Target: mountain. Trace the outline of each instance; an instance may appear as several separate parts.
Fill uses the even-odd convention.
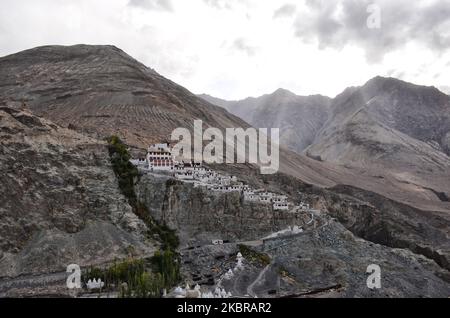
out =
[[[348,89],[334,99],[330,117],[317,134],[314,143],[304,151],[310,156],[334,163],[366,169],[377,169],[393,176],[398,180],[413,187],[431,188],[441,193],[440,198],[448,202],[450,195],[448,183],[450,176],[450,164],[448,138],[450,134],[450,97],[433,87],[427,87],[410,84],[396,79],[378,77],[371,80],[363,86],[358,88]]]
[[[236,127],[251,127],[248,123],[222,108],[211,104],[142,64],[114,46],[75,45],[70,47],[60,46],[47,46],[35,48],[0,58],[0,100],[17,109],[26,109],[59,125],[100,140],[115,133],[130,146],[135,154],[142,154],[149,143],[167,140],[173,129],[180,127],[192,128],[194,119],[202,119],[205,125],[222,129]],[[322,133],[325,138],[325,128],[331,121],[326,115],[333,106],[327,106],[331,99],[322,96],[298,97],[285,90],[279,90],[273,94],[261,98],[262,112],[254,116],[256,123],[269,127],[273,125],[282,125],[281,135],[289,138],[293,142],[280,150],[280,171],[308,183],[324,187],[331,187],[340,184],[347,184],[383,195],[389,198],[426,210],[447,211],[450,203],[444,199],[448,197],[449,181],[445,172],[439,176],[427,174],[420,180],[407,179],[365,166],[335,164],[334,162],[321,162],[322,151],[313,152],[313,144],[308,147],[310,157],[291,150],[306,147]],[[270,107],[272,101],[278,103],[283,111],[273,112]],[[259,99],[255,99],[252,105],[259,105]],[[295,125],[296,121],[304,124]],[[292,115],[291,111],[299,111]]]
[[[220,101],[203,94],[203,98],[223,107],[257,127],[280,127],[280,142],[291,150],[322,162],[324,167],[328,162],[349,169],[345,171],[346,176],[359,170],[358,182],[352,181],[345,176],[339,176],[334,180],[338,183],[352,184],[399,200],[401,194],[392,196],[393,189],[383,191],[383,185],[375,186],[376,180],[371,185],[364,181],[364,176],[372,175],[381,179],[385,187],[392,183],[396,189],[422,196],[422,200],[434,198],[447,203],[450,197],[450,163],[449,152],[450,120],[450,97],[433,87],[419,86],[391,78],[376,77],[361,87],[351,87],[333,99],[320,96],[298,96],[288,91],[280,89],[272,94],[240,101]]]
[[[312,96],[299,96],[287,90],[279,89],[273,93],[256,98],[249,98],[239,101],[226,101],[215,98],[208,95],[199,95],[204,99],[216,105],[223,107],[233,114],[243,119],[255,127],[268,128],[280,128],[280,139],[281,143],[291,150],[300,153],[312,143],[319,130],[327,120],[330,112],[331,100],[330,98],[318,95]]]
[[[316,215],[312,224],[308,214],[299,215],[274,213],[268,206],[245,203],[237,193],[217,195],[188,183],[181,184],[167,176],[141,175],[136,184],[139,196],[148,207],[152,217],[161,222],[167,222],[175,229],[182,240],[182,268],[184,279],[208,286],[222,275],[216,270],[234,266],[236,254],[241,250],[248,259],[242,271],[224,284],[236,296],[243,296],[250,292],[262,297],[281,284],[278,296],[315,292],[335,297],[373,297],[372,293],[361,283],[366,266],[375,260],[389,263],[383,272],[388,290],[382,294],[389,297],[418,296],[442,297],[448,294],[450,286],[446,280],[447,258],[443,251],[449,250],[445,238],[446,220],[438,218],[425,221],[429,216],[401,205],[394,205],[384,198],[377,198],[376,205],[366,206],[364,192],[353,189],[338,189],[332,192],[309,186],[293,178],[273,176],[266,180],[256,177],[253,181],[244,167],[240,167],[241,173],[234,172],[248,182],[268,186],[272,191],[285,192],[294,199],[301,190],[303,200],[311,200],[315,206],[328,209],[331,215]],[[37,297],[86,295],[87,291],[74,292],[67,289],[65,268],[69,264],[78,264],[84,269],[94,266],[106,267],[128,258],[147,260],[154,255],[160,244],[146,235],[149,229],[137,216],[119,189],[117,180],[108,158],[108,150],[104,141],[88,137],[22,110],[0,105],[0,157],[2,182],[0,186],[0,297]],[[234,242],[256,240],[292,224],[302,224],[306,232],[293,240],[272,239],[272,244],[284,244],[272,252],[253,252]],[[405,212],[410,216],[401,223],[410,227],[407,237],[421,243],[416,245],[408,241],[409,249],[426,254],[428,259],[405,249],[392,249],[388,246],[406,238],[400,230],[387,237],[384,232]],[[373,244],[370,240],[358,239],[331,216],[338,218],[352,230],[373,240],[383,240],[384,245]],[[211,245],[210,240],[218,237],[230,239],[232,243],[221,246]],[[263,284],[249,284],[259,281],[266,271],[268,275]],[[430,288],[424,291],[420,286],[424,278]],[[289,269],[289,277],[278,274]],[[389,206],[389,213],[384,212],[381,206]],[[270,264],[260,264],[265,259],[270,259]],[[353,199],[349,193],[362,198]],[[371,221],[364,220],[371,214]]]
[[[36,115],[45,117],[60,125],[102,137],[119,134],[128,144],[145,149],[151,142],[167,140],[173,129],[180,127],[193,127],[193,119],[202,119],[206,125],[214,127],[249,127],[246,123],[219,107],[210,104],[192,94],[188,91],[135,60],[118,48],[111,46],[99,46],[78,45],[69,47],[59,46],[46,46],[20,52],[0,59],[0,98],[20,108],[23,103]]]
[[[128,257],[132,245],[135,256],[153,255],[158,245],[145,237],[146,226],[133,212],[126,199],[119,190],[118,184],[110,163],[106,143],[80,134],[27,112],[0,105],[0,174],[2,182],[0,184],[0,277],[15,277],[28,274],[32,275],[62,271],[70,264],[75,263],[83,267],[113,261],[117,258]]]
[[[251,127],[248,123],[222,108],[211,104],[142,64],[114,46],[75,45],[71,46],[47,46],[35,48],[0,58],[0,100],[17,109],[24,108],[59,125],[93,137],[101,139],[116,134],[130,146],[136,154],[141,154],[149,143],[167,140],[173,129],[180,127],[192,128],[194,119],[202,119],[205,125],[223,129],[233,127]],[[444,200],[450,187],[446,173],[427,175],[420,180],[405,180],[397,175],[385,174],[383,170],[362,165],[336,164],[332,161],[322,162],[323,151],[312,151],[319,134],[326,141],[325,127],[332,123],[331,110],[338,98],[330,102],[329,98],[320,96],[300,97],[285,90],[278,90],[274,94],[251,100],[250,109],[260,105],[262,110],[254,115],[255,123],[268,127],[280,125],[282,141],[286,136],[291,142],[285,142],[287,149],[280,148],[280,171],[311,184],[326,187],[347,184],[383,195],[395,200],[426,210],[448,211],[449,203]],[[276,103],[282,111],[271,111],[272,102]],[[308,151],[297,153],[308,145]],[[240,109],[241,103],[231,108]]]
[[[429,155],[430,159],[422,158],[420,165],[434,160],[438,164],[445,164],[448,159],[449,151],[448,137],[450,136],[450,97],[433,87],[418,86],[395,79],[378,77],[371,80],[360,88],[348,89],[334,99],[330,119],[323,126],[314,143],[308,151],[316,155],[323,155],[325,160],[340,162],[350,162],[364,166],[364,160],[360,160],[356,157],[351,158],[354,153],[342,145],[347,143],[353,145],[360,145],[365,148],[360,153],[377,160],[382,155],[381,161],[391,155],[397,155],[400,151],[411,152],[407,161],[411,162],[411,154],[422,151],[423,157]],[[400,161],[401,166],[406,162]],[[334,148],[330,149],[332,143]]]
[[[175,128],[184,127],[192,130],[194,119],[202,119],[205,125],[221,129],[236,127],[248,128],[249,124],[220,107],[211,104],[145,66],[114,46],[100,46],[76,45],[74,46],[47,46],[35,48],[0,58],[0,100],[17,109],[25,108],[37,115],[48,119],[59,125],[96,138],[104,138],[116,134],[130,146],[136,149],[136,153],[140,155],[152,143],[167,140]],[[289,174],[293,172],[307,182],[322,185],[335,185],[336,183],[321,166],[315,167],[316,163],[308,158],[281,150],[281,169]]]
[[[0,188],[0,273],[7,277],[0,278],[0,295],[28,295],[25,286],[39,286],[44,294],[49,288],[42,285],[52,279],[64,280],[66,262],[78,262],[84,267],[126,258],[130,254],[139,259],[148,259],[158,247],[157,239],[163,232],[149,237],[145,215],[137,214],[119,189],[124,183],[115,175],[104,138],[116,133],[136,153],[143,154],[149,143],[165,140],[175,127],[192,127],[194,119],[203,119],[206,125],[223,129],[231,127],[251,127],[248,123],[225,110],[202,99],[143,65],[115,47],[78,45],[73,47],[51,46],[37,48],[0,58],[0,152],[2,184]],[[375,168],[321,161],[281,147],[280,154],[280,174],[264,176],[252,165],[219,165],[212,168],[237,176],[254,187],[285,194],[294,202],[309,201],[319,212],[315,214],[287,215],[256,204],[246,204],[237,193],[215,194],[191,184],[182,184],[169,176],[141,175],[133,181],[136,194],[151,217],[175,230],[181,239],[182,270],[191,283],[201,279],[211,285],[234,260],[240,250],[253,262],[231,285],[237,295],[254,294],[267,297],[267,292],[279,288],[285,296],[339,285],[340,296],[374,296],[362,283],[367,265],[378,259],[384,267],[389,291],[376,296],[415,295],[448,296],[450,204],[442,187],[428,183],[407,183],[396,175]],[[269,114],[271,101],[278,101],[285,113],[282,117],[265,122],[268,126],[290,120],[303,122],[312,137],[297,143],[297,147],[312,149],[319,136],[326,136],[325,127],[334,127],[331,114],[336,100],[318,96],[302,98],[280,89],[263,104]],[[284,246],[274,250],[261,245],[261,238],[293,225],[305,226],[305,234],[286,242],[282,239],[268,242]],[[258,252],[250,252],[240,245],[249,241],[260,246]],[[212,246],[210,241],[223,238],[232,240],[223,246]],[[296,109],[297,101],[303,103],[296,117],[288,112]],[[425,139],[435,137],[417,133]],[[290,275],[281,275],[287,268]],[[423,289],[424,280],[429,288]]]
[[[210,95],[206,94],[198,94],[197,96],[205,100],[214,105],[215,105],[219,106],[228,110],[229,106],[235,104],[233,103],[237,103],[233,101],[229,101],[214,97]]]

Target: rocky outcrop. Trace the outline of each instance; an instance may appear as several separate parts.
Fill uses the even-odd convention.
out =
[[[281,296],[294,296],[306,292],[311,292],[332,286],[338,286],[333,290],[310,297],[436,297],[446,298],[450,293],[450,278],[447,271],[438,267],[435,262],[406,250],[398,249],[393,249],[356,238],[340,224],[330,220],[324,228],[309,232],[280,248],[268,252],[274,260],[273,267],[278,268],[277,272],[282,273],[279,288],[274,283],[270,289],[270,278],[266,280],[269,284],[261,284],[258,291],[263,295],[272,290],[278,290]],[[367,284],[367,267],[373,264],[379,265],[381,272],[381,289],[368,289]]]
[[[65,271],[67,265],[74,263],[84,266],[103,263],[135,253],[139,255],[152,253],[155,244],[145,239],[145,226],[133,213],[128,203],[119,191],[116,178],[111,168],[106,145],[102,142],[84,136],[26,112],[6,107],[0,107],[0,175],[2,181],[0,185],[0,244],[0,275],[12,277],[20,275]]]
[[[349,186],[337,186],[328,194],[324,196],[324,205],[332,216],[336,218],[357,236],[376,243],[395,248],[404,248],[433,260],[440,266],[450,271],[450,243],[449,239],[450,227],[450,219],[447,214],[430,211],[422,211],[406,205],[395,202],[373,193],[369,193]]]
[[[301,213],[294,217],[284,212],[276,213],[269,206],[243,203],[238,193],[219,194],[175,180],[168,176],[148,174],[142,176],[137,186],[139,198],[145,202],[154,218],[178,230],[181,240],[182,270],[187,281],[214,289],[219,284],[235,296],[255,295],[259,297],[288,297],[317,292],[319,297],[447,297],[450,293],[450,278],[446,264],[434,256],[438,253],[444,257],[448,246],[446,236],[448,225],[433,212],[419,216],[422,212],[361,190],[342,187],[325,190],[304,184],[293,178],[281,175],[267,176],[261,180],[245,179],[250,183],[262,182],[268,189],[310,202],[322,212],[313,217],[308,213]],[[241,243],[261,256],[261,262],[256,258],[245,260],[243,269],[235,272],[232,278],[224,279],[226,273],[235,266],[237,253],[241,250]],[[383,289],[371,290],[366,286],[367,268],[371,263],[381,266]],[[300,225],[305,229],[301,234],[262,240],[269,234],[294,224]],[[211,244],[217,238],[225,241],[224,246]],[[430,254],[420,250],[418,246],[429,248]],[[432,227],[440,227],[436,232]],[[432,221],[426,219],[434,216]]]
[[[0,295],[29,295],[28,283],[35,287],[30,293],[45,292],[49,282],[64,282],[66,265],[76,263],[84,267],[132,255],[142,258],[153,255],[157,239],[148,238],[146,225],[137,217],[119,189],[104,142],[97,138],[117,134],[132,147],[141,148],[166,138],[173,128],[191,126],[194,119],[203,119],[206,124],[220,128],[250,126],[229,113],[198,98],[186,90],[139,63],[115,47],[78,45],[73,47],[40,47],[0,59],[0,99],[8,102],[8,107],[0,107],[0,252]],[[312,215],[296,215],[273,211],[270,206],[245,203],[239,194],[217,194],[160,176],[143,175],[135,186],[140,201],[146,204],[152,217],[176,230],[180,236],[184,275],[211,283],[232,263],[240,244],[248,244],[271,262],[250,264],[231,286],[237,295],[254,294],[261,296],[274,294],[288,296],[340,286],[344,288],[343,296],[448,296],[448,216],[448,193],[441,185],[448,184],[445,167],[439,178],[432,174],[434,185],[410,176],[408,171],[388,176],[378,170],[347,168],[305,157],[281,149],[281,170],[290,175],[262,176],[248,165],[226,165],[223,169],[246,180],[249,184],[289,195],[291,201],[305,200],[321,211],[307,227]],[[367,264],[381,262],[387,288],[377,293],[368,292],[364,277]],[[263,243],[259,239],[291,225],[302,225],[306,232],[289,240],[282,239]],[[395,127],[404,134],[415,133],[418,141],[414,149],[425,143],[436,151],[446,143],[433,142],[445,132],[429,136],[419,130],[411,132]],[[411,202],[426,208],[418,210],[387,200],[376,192],[403,202]],[[430,154],[428,166],[439,167],[445,157]],[[373,151],[387,151],[377,143],[366,144],[363,138],[359,146],[366,146]],[[374,191],[343,187],[331,188],[339,184],[350,184]],[[214,239],[230,241],[223,246],[210,246]],[[291,100],[290,95],[281,90],[282,99]],[[350,129],[344,130],[349,137],[355,135]],[[440,212],[432,212],[431,207],[440,207]],[[66,293],[67,289],[62,285],[58,292]],[[33,115],[30,111],[42,115],[45,119]],[[362,125],[370,132],[372,126]],[[396,154],[395,146],[389,153]]]
[[[323,189],[303,183],[291,177],[281,174],[270,176],[265,176],[263,180],[265,186],[274,191],[284,192],[291,196],[309,202],[317,209],[325,211],[328,216],[334,217],[356,236],[365,240],[390,247],[408,249],[414,253],[422,255],[434,261],[443,268],[450,270],[449,262],[450,258],[450,243],[449,239],[450,227],[450,216],[446,213],[427,210],[421,210],[408,205],[397,202],[372,192],[346,185],[340,185],[327,189]]]
[[[260,257],[250,257],[246,255],[241,269],[233,271],[231,278],[225,278],[230,269],[234,269],[236,265],[236,254],[243,249],[234,242],[220,246],[206,245],[182,251],[182,263],[186,279],[192,284],[197,284],[214,289],[218,284],[234,296],[281,297],[444,297],[450,296],[450,277],[447,270],[440,268],[433,260],[405,249],[395,249],[358,238],[338,222],[324,214],[315,216],[321,225],[308,228],[304,233],[291,237],[271,239],[259,244],[251,242],[245,249]],[[373,263],[381,268],[381,289],[371,289],[367,288],[368,268]]]
[[[240,193],[218,193],[199,187],[195,187],[189,183],[183,183],[170,177],[150,174],[141,176],[137,189],[139,199],[145,203],[154,219],[178,231],[182,245],[197,244],[201,243],[210,244],[212,240],[239,241],[247,241],[256,240],[275,232],[286,229],[287,227],[296,225],[301,226],[305,223],[304,216],[297,214],[274,211],[272,205],[248,202],[244,201]]]

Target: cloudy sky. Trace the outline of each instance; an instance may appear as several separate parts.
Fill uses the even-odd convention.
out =
[[[281,87],[302,95],[319,94],[334,96],[348,86],[360,85],[376,75],[392,76],[419,84],[433,85],[450,94],[450,0],[291,0],[38,0],[2,0],[0,14],[0,56],[37,46],[52,44],[68,45],[81,43],[92,44],[114,44],[160,73],[196,93],[206,93],[226,99],[238,99],[272,92]]]

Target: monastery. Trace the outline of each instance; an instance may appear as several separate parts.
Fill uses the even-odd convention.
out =
[[[272,205],[274,211],[287,211],[296,212],[307,211],[310,209],[308,204],[301,203],[298,207],[288,201],[288,196],[281,195],[262,190],[253,189],[242,182],[238,181],[237,177],[228,175],[203,167],[201,163],[197,163],[193,161],[187,162],[176,158],[169,143],[153,144],[148,149],[146,159],[132,159],[131,163],[143,171],[159,173],[169,173],[177,179],[186,182],[193,183],[195,187],[204,187],[209,190],[218,193],[226,193],[237,192],[242,194],[245,201]]]

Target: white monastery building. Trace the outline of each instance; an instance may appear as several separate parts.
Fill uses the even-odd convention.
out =
[[[132,164],[145,171],[158,172],[169,172],[176,178],[184,182],[190,182],[194,184],[194,187],[204,187],[209,190],[214,192],[223,193],[237,192],[242,194],[245,201],[272,205],[273,210],[279,211],[298,212],[310,210],[309,204],[301,203],[298,207],[289,202],[287,196],[274,193],[263,190],[252,189],[250,186],[238,181],[237,177],[228,175],[203,167],[201,163],[180,161],[175,158],[172,148],[169,143],[152,144],[148,149],[146,159],[135,159],[129,160]]]

